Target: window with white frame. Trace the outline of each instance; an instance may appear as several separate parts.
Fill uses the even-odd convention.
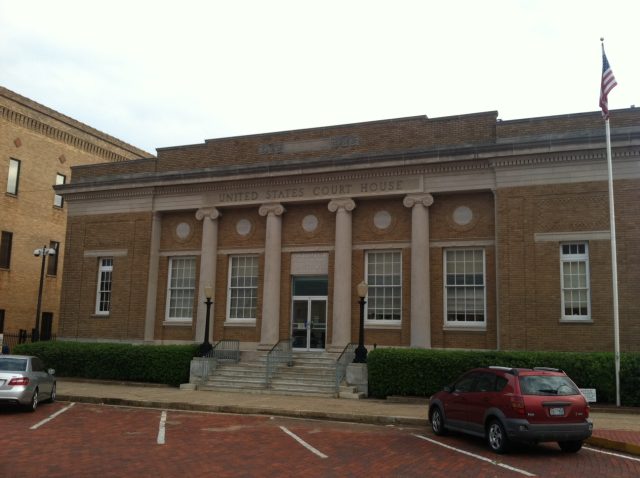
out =
[[[561,271],[562,303],[562,318],[573,320],[586,320],[590,319],[590,289],[588,245],[585,241],[578,243],[566,243],[560,245]]]
[[[113,257],[105,257],[99,258],[98,271],[96,302],[96,306],[95,311],[96,315],[108,315],[111,309],[112,289]]]
[[[366,309],[366,318],[369,323],[384,324],[399,324],[401,320],[402,304],[402,271],[401,262],[402,256],[400,251],[367,251],[366,256],[365,271],[368,290]]]
[[[228,302],[228,320],[255,320],[257,316],[258,269],[258,256],[240,255],[242,256],[231,256],[230,260],[227,304]]]
[[[169,259],[169,270],[166,315],[166,321],[189,321],[193,320],[193,311],[195,292],[196,270],[196,264],[195,257],[173,257]]]
[[[486,327],[486,298],[485,275],[485,251],[481,249],[450,249],[444,251],[445,301],[445,326],[458,327]]]
[[[54,197],[54,206],[61,208],[63,207],[63,198],[61,195],[55,194]],[[66,182],[66,176],[63,175],[58,173],[57,175],[56,173],[56,185],[64,185]]]
[[[20,167],[21,163],[20,160],[10,158],[9,163],[9,167],[7,181],[7,193],[14,195],[18,195],[18,190],[20,171]]]

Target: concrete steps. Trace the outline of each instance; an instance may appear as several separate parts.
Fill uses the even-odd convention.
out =
[[[281,365],[273,376],[269,387],[266,386],[266,354],[258,356],[251,361],[234,364],[230,363],[220,363],[207,381],[196,386],[200,390],[252,393],[266,393],[288,395],[334,397],[338,396],[335,383],[336,363],[332,356],[322,353],[314,353],[294,352],[291,366]],[[343,392],[348,395],[347,391]]]

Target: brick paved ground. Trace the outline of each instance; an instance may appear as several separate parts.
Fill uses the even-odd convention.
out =
[[[435,437],[426,426],[382,426],[261,416],[141,409],[77,403],[45,424],[41,422],[55,412],[65,409],[69,403],[43,404],[34,414],[8,409],[0,410],[0,476],[9,478],[43,474],[49,477],[147,477],[233,476],[246,477],[269,476],[348,477],[368,476],[417,477],[498,477],[531,475],[550,477],[590,476],[607,477],[640,477],[640,459],[606,454],[587,448],[576,454],[563,454],[555,444],[518,448],[507,456],[498,456],[488,451],[481,439],[459,435]],[[166,418],[163,444],[158,444],[163,414]],[[288,433],[293,434],[313,449],[306,447]],[[38,429],[29,428],[40,423]]]

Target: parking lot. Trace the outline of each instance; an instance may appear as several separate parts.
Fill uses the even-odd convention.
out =
[[[35,413],[27,413],[11,408],[0,409],[0,477],[19,477],[38,474],[53,477],[101,476],[108,477],[139,476],[185,477],[205,475],[216,476],[358,476],[439,477],[566,476],[633,477],[640,476],[640,458],[586,446],[577,454],[563,454],[555,444],[518,448],[508,455],[500,456],[489,452],[481,440],[459,435],[435,437],[427,427],[381,426],[251,415],[243,415],[132,408],[76,403],[43,404]]]

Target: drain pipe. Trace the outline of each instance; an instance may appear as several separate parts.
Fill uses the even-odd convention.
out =
[[[500,330],[501,332],[500,311],[500,277],[498,235],[498,208],[497,193],[496,189],[492,189],[494,204],[494,238],[495,270],[495,305],[496,327],[496,347],[499,352],[501,349],[501,337]]]

